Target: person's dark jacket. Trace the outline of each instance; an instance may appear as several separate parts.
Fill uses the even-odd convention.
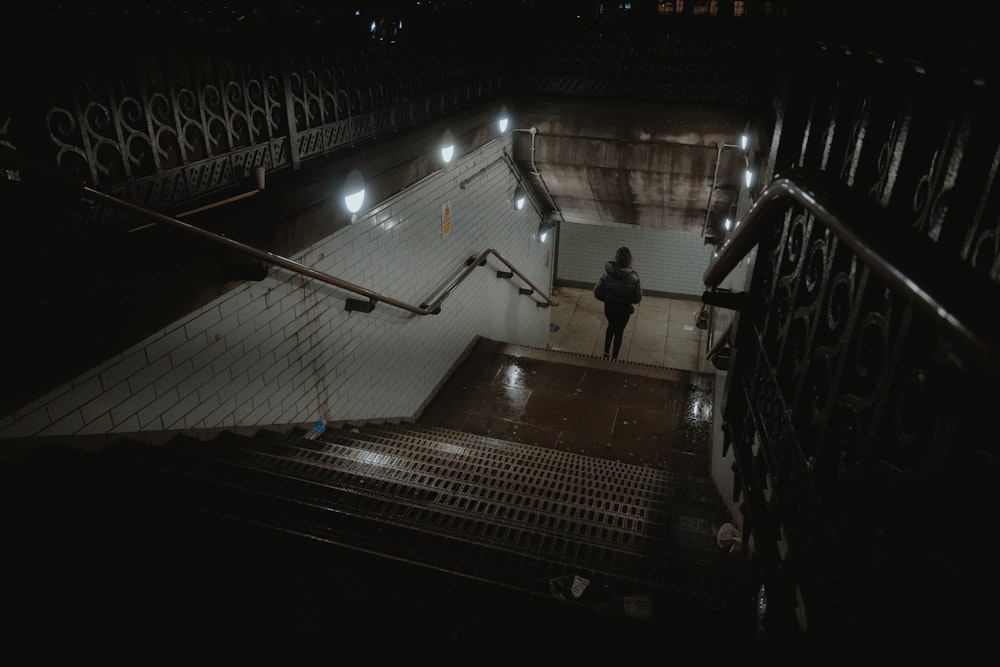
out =
[[[604,273],[599,279],[593,290],[596,298],[600,301],[614,305],[622,304],[622,306],[640,303],[642,297],[642,293],[639,276],[636,271],[630,268],[623,267],[614,261],[607,261]]]

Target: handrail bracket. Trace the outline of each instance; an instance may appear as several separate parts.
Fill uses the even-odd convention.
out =
[[[376,299],[363,300],[348,297],[345,301],[345,310],[358,312],[369,313],[373,311],[377,302]]]

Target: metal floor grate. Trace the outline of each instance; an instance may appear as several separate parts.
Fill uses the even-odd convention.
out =
[[[228,433],[217,443],[185,443],[185,447],[201,457],[239,466],[245,472],[214,471],[213,476],[226,476],[232,483],[304,500],[364,518],[486,546],[515,558],[526,553],[559,567],[584,568],[588,573],[651,585],[670,585],[678,566],[710,566],[718,558],[711,519],[692,507],[680,512],[663,489],[671,483],[670,476],[651,469],[514,443],[448,442],[406,432],[408,427],[380,427],[329,432],[319,441],[266,431],[253,438]]]

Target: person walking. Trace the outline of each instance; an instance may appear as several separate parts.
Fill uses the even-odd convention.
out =
[[[641,302],[642,294],[639,275],[632,267],[632,255],[628,247],[619,247],[615,254],[615,258],[605,264],[603,275],[598,279],[593,291],[596,298],[604,303],[604,311],[607,322],[603,354],[604,358],[617,360],[623,340],[624,330],[634,310],[634,304]]]

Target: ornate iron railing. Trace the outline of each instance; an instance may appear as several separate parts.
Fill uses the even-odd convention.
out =
[[[503,91],[499,54],[472,54],[459,60],[438,52],[418,59],[377,50],[375,40],[355,37],[348,41],[319,22],[282,20],[276,17],[245,22],[234,19],[203,34],[199,15],[174,26],[171,34],[137,8],[132,21],[82,16],[78,27],[63,25],[70,17],[45,23],[42,15],[32,17],[39,23],[23,28],[46,36],[24,44],[31,49],[4,79],[19,82],[0,105],[0,144],[22,150],[85,178],[88,184],[149,209],[173,212],[233,189],[245,189],[257,167],[269,172],[300,168],[305,162],[450,115],[499,96]],[[102,205],[90,215],[99,226],[119,226],[122,210]],[[115,45],[110,51],[101,46],[105,40]]]
[[[965,14],[918,15],[854,3],[809,3],[808,32],[784,44],[776,56],[774,98],[763,122],[771,143],[760,183],[767,185],[704,277],[714,287],[745,256],[752,266],[735,319],[723,417],[724,450],[733,455],[736,480],[733,500],[744,512],[744,534],[761,572],[763,622],[772,635],[802,635],[841,643],[862,638],[892,646],[956,646],[992,627],[980,614],[996,591],[998,538],[987,527],[1000,503],[1000,452],[991,414],[1000,400],[999,339],[993,313],[1000,304],[997,200],[997,70],[990,36]]]
[[[763,622],[771,634],[849,639],[866,637],[874,630],[879,640],[902,637],[919,627],[937,637],[976,626],[967,610],[982,608],[996,566],[985,557],[997,542],[988,527],[1000,499],[1000,460],[991,411],[1000,401],[1000,326],[989,308],[1000,302],[1000,286],[864,196],[850,191],[829,175],[794,169],[772,181],[704,277],[707,287],[716,287],[751,250],[757,252],[752,280],[738,311],[724,415],[725,449],[732,448],[737,482],[734,497],[744,511],[744,534],[752,540],[768,611]]]

